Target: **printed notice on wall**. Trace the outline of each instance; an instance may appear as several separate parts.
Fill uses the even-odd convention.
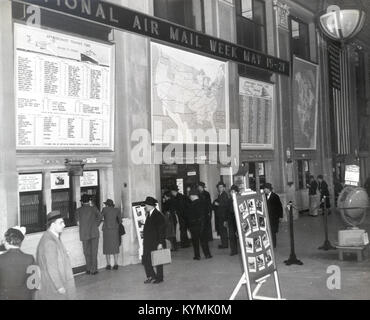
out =
[[[17,148],[23,150],[96,149],[113,150],[113,141],[114,106],[113,99],[114,94],[113,75],[113,46],[39,28],[14,24],[15,42],[15,97],[17,117]]]
[[[40,173],[37,173],[33,174],[19,174],[18,179],[18,188],[19,192],[26,192],[41,191],[42,189],[42,174]]]

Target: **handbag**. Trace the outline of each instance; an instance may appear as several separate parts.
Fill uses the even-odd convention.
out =
[[[151,252],[151,257],[152,265],[153,267],[161,265],[169,264],[172,262],[171,259],[171,253],[170,249],[159,249],[161,250],[156,250]]]
[[[121,236],[125,235],[126,231],[125,233],[125,229],[122,223],[118,221],[120,220],[117,218],[117,222],[119,226],[118,230],[119,234],[119,237],[123,237]]]

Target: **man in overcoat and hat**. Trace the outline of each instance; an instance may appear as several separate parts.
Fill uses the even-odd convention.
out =
[[[65,227],[65,223],[59,211],[52,211],[47,216],[47,221],[48,229],[43,235],[37,247],[36,260],[41,272],[40,290],[36,290],[35,299],[40,300],[71,300],[75,299],[75,283],[69,256],[68,255],[64,245],[61,240],[61,235]]]
[[[165,219],[162,213],[158,210],[156,208],[158,201],[151,197],[147,197],[145,201],[145,210],[147,215],[144,227],[143,236],[143,251],[142,262],[144,266],[147,278],[144,283],[159,283],[163,282],[163,265],[157,266],[155,272],[152,265],[151,254],[153,251],[162,249],[166,247],[166,243],[165,239],[166,233],[166,228]]]
[[[277,242],[277,238],[276,236],[279,230],[279,223],[281,218],[283,218],[283,210],[280,198],[277,194],[273,192],[273,188],[271,184],[267,182],[264,186],[264,191],[266,198],[267,205],[271,230],[272,237],[273,247],[276,248]]]
[[[213,204],[215,212],[215,216],[218,224],[218,230],[221,240],[221,244],[217,248],[222,249],[228,248],[228,239],[227,228],[225,227],[225,223],[228,219],[229,203],[229,198],[226,192],[226,184],[220,181],[216,186],[219,193],[218,197]]]
[[[76,220],[79,227],[80,240],[82,241],[83,246],[83,250],[86,262],[86,273],[89,274],[94,275],[98,273],[97,259],[99,240],[99,230],[98,228],[102,220],[101,214],[97,208],[93,206],[91,200],[91,196],[84,194],[81,198],[82,206],[76,210]]]
[[[203,205],[205,212],[205,228],[204,233],[205,231],[208,241],[209,241],[213,240],[212,227],[211,223],[212,219],[212,204],[211,197],[208,191],[205,190],[206,186],[204,182],[199,182],[198,186],[199,196],[200,199]]]

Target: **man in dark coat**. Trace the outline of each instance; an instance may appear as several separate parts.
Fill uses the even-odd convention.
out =
[[[211,197],[208,191],[204,190],[206,186],[204,182],[199,182],[198,186],[199,196],[199,197],[203,204],[205,212],[206,212],[205,221],[205,231],[207,238],[208,242],[213,240],[212,227],[211,220],[212,222],[212,204]]]
[[[98,273],[97,268],[97,259],[99,239],[99,230],[98,228],[102,220],[102,218],[99,211],[96,207],[92,205],[91,198],[89,195],[85,194],[81,196],[82,207],[78,208],[76,212],[76,218],[79,229],[80,239],[83,245],[83,250],[86,261],[86,273],[89,274],[94,275]]]
[[[218,223],[219,234],[221,238],[221,244],[217,247],[220,249],[228,248],[228,240],[227,229],[225,226],[225,221],[226,223],[228,218],[229,204],[229,198],[227,193],[226,192],[226,186],[223,182],[219,182],[216,187],[217,187],[219,194],[216,200],[214,201],[213,205],[215,212],[215,216],[217,217]]]
[[[177,185],[175,185],[170,187],[171,194],[173,198],[171,204],[172,204],[172,208],[176,213],[178,218],[180,230],[180,236],[181,246],[182,248],[186,248],[190,246],[188,237],[187,232],[188,228],[186,216],[188,202],[186,197],[180,193],[179,194],[179,189]]]
[[[0,255],[0,300],[32,300],[33,291],[31,287],[27,287],[27,280],[35,271],[30,270],[35,263],[34,256],[23,253],[20,249],[25,233],[25,228],[15,227],[7,230],[5,234],[5,247],[8,251]]]
[[[145,208],[147,215],[144,227],[143,236],[144,236],[143,243],[143,251],[142,262],[144,266],[147,278],[144,283],[159,283],[163,282],[163,265],[157,266],[155,272],[152,265],[151,254],[153,251],[162,249],[166,247],[165,235],[166,229],[165,219],[162,213],[155,208],[158,202],[157,200],[151,197],[147,197],[145,201]]]
[[[229,208],[227,222],[229,238],[231,252],[230,250],[230,256],[233,256],[237,254],[237,229],[235,216],[232,197],[230,195],[229,202]],[[239,194],[239,190],[238,186],[234,185],[230,187],[230,193],[234,192]]]
[[[276,236],[279,230],[279,223],[281,218],[283,218],[283,210],[280,198],[276,193],[272,192],[273,189],[271,184],[267,182],[264,186],[264,192],[266,197],[267,207],[269,215],[270,226],[271,230],[272,237],[273,247],[276,248],[277,241]]]
[[[191,234],[193,248],[194,250],[194,260],[200,260],[200,252],[199,243],[200,243],[204,254],[206,259],[212,258],[209,248],[208,244],[208,240],[206,232],[206,216],[207,212],[205,210],[204,205],[200,199],[198,190],[194,189],[190,191],[189,195],[191,202],[188,209],[188,221]]]
[[[320,193],[320,198],[321,208],[324,209],[324,203],[322,202],[325,195],[325,205],[328,210],[330,207],[330,202],[329,195],[330,197],[328,185],[325,180],[324,180],[322,175],[318,175],[317,179],[318,181],[318,189]]]

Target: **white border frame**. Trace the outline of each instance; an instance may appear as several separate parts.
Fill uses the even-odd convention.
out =
[[[88,41],[97,43],[100,45],[104,45],[111,50],[110,59],[111,63],[110,70],[110,78],[111,86],[110,99],[111,103],[110,118],[109,147],[79,146],[66,147],[64,146],[59,147],[47,146],[42,147],[38,146],[20,146],[16,145],[16,151],[92,151],[115,151],[115,122],[116,100],[115,96],[116,92],[115,88],[116,84],[115,80],[116,76],[115,68],[116,64],[115,58],[116,54],[116,45],[113,43],[101,41],[66,32],[46,27],[36,27],[17,22],[13,22],[13,37],[14,63],[13,67],[15,76],[16,74],[17,41],[16,32],[16,28],[25,27],[44,30],[46,32],[52,32],[75,38],[81,38]],[[16,110],[15,127],[18,128],[17,123],[17,114],[18,116],[17,107],[17,84],[14,80],[14,105]],[[16,130],[16,135],[18,134],[17,129]]]
[[[318,111],[319,96],[320,76],[319,78],[320,69],[319,65],[310,61],[306,60],[305,60],[294,55],[293,54],[292,64],[291,77],[292,85],[291,83],[292,93],[292,112],[293,122],[294,120],[294,111],[295,107],[294,103],[293,96],[296,92],[293,92],[294,85],[293,87],[295,73],[294,66],[294,62],[297,61],[301,63],[305,63],[314,66],[316,70],[316,90],[315,95],[316,93],[315,100],[316,98],[315,109],[315,119],[314,136],[315,134],[314,141],[314,147],[312,148],[307,148],[297,147],[295,146],[294,135],[294,124],[292,128],[293,130],[293,140],[294,150],[313,150],[313,151],[317,150],[317,138],[318,116]]]
[[[238,79],[238,97],[239,108],[240,116],[239,114],[240,137],[240,146],[241,150],[274,150],[275,138],[275,134],[276,112],[276,84],[274,83],[265,82],[245,77],[239,76]],[[240,125],[242,120],[241,115],[241,111],[243,107],[240,103],[240,83],[241,79],[246,79],[252,82],[259,84],[267,85],[271,86],[273,91],[272,100],[272,111],[270,128],[271,130],[271,144],[258,144],[242,143],[242,129]]]
[[[150,40],[150,63],[149,61],[150,69],[149,68],[150,76],[150,98],[151,112],[150,116],[151,126],[151,132],[152,144],[162,144],[195,145],[230,145],[230,81],[230,77],[229,66],[230,62],[213,58],[205,55],[201,55],[192,51],[188,52],[175,46],[170,46],[161,42],[157,41]],[[226,133],[226,142],[224,143],[204,141],[195,141],[191,143],[184,141],[159,141],[155,140],[154,134],[153,103],[153,69],[152,44],[157,44],[179,50],[189,53],[193,55],[198,55],[210,59],[214,60],[219,61],[225,65],[225,111]],[[219,136],[219,132],[217,132],[217,137]]]

